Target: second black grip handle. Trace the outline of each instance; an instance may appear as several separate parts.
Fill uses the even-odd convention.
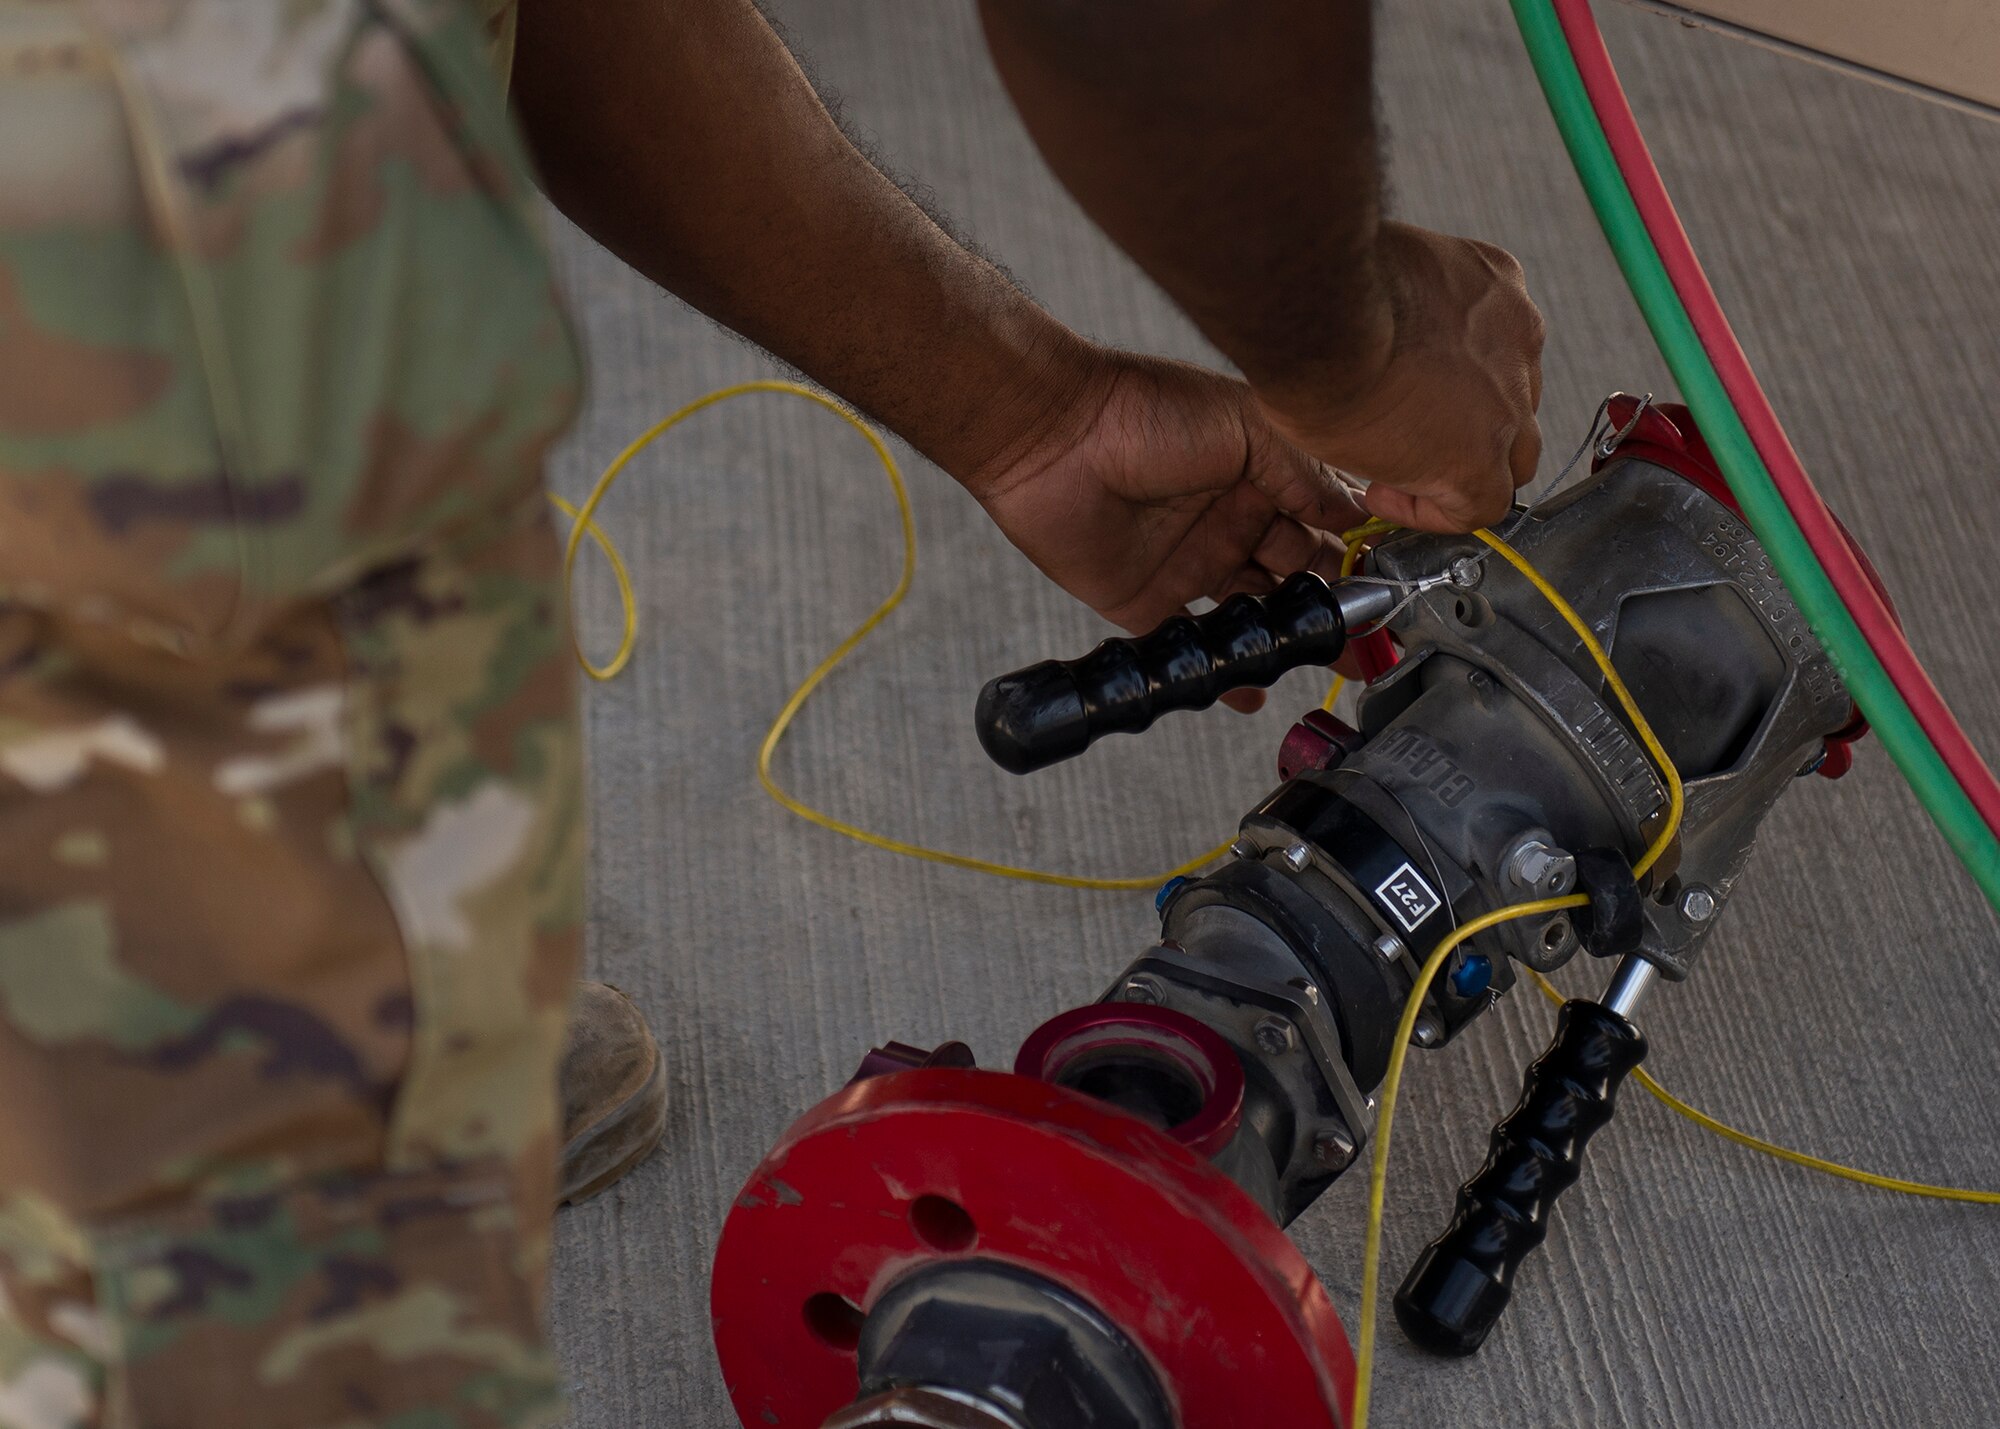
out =
[[[1485,1164],[1459,1191],[1451,1225],[1422,1252],[1394,1299],[1397,1318],[1410,1338],[1421,1347],[1445,1355],[1467,1356],[1479,1347],[1509,1302],[1513,1275],[1524,1258],[1545,1239],[1556,1198],[1577,1180],[1586,1142],[1610,1121],[1617,1089],[1647,1053],[1646,1040],[1628,1020],[1596,1003],[1577,1000],[1563,1005],[1554,1042],[1528,1069],[1521,1101],[1495,1128]]]
[[[1044,662],[988,682],[980,694],[975,716],[979,738],[990,758],[1013,773],[1026,773],[1077,755],[1103,734],[1143,732],[1162,712],[1205,709],[1233,688],[1270,685],[1292,668],[1333,663],[1346,645],[1345,623],[1333,590],[1318,576],[1301,571],[1267,596],[1235,595],[1200,617],[1174,617],[1143,637],[1109,639],[1080,660]]]

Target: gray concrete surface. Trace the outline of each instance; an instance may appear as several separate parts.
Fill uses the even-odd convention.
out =
[[[770,1141],[879,1039],[963,1037],[996,1060],[1044,1015],[1095,993],[1154,928],[1149,898],[1007,884],[866,850],[791,819],[759,792],[751,768],[761,732],[796,679],[889,588],[896,552],[888,493],[857,438],[805,404],[759,398],[710,413],[640,463],[607,511],[641,585],[645,644],[628,674],[590,694],[596,846],[590,960],[640,999],[667,1048],[675,1100],[667,1150],[614,1193],[562,1219],[553,1311],[582,1429],[732,1425],[707,1335],[706,1268],[729,1199]],[[1697,242],[1807,460],[1887,574],[1933,671],[1986,749],[2000,749],[2000,677],[1993,634],[2000,301],[2000,129],[1618,7],[1604,7],[1608,35]],[[1892,1197],[1775,1164],[1713,1139],[1635,1094],[1598,1147],[1500,1333],[1470,1362],[1432,1363],[1385,1335],[1376,1422],[1393,1425],[1985,1425],[2000,1422],[2000,1214]],[[1997,925],[1878,750],[1845,783],[1801,786],[1767,827],[1760,856],[1697,977],[1650,1005],[1654,1071],[1703,1106],[1771,1136],[1875,1169],[1966,1184],[2000,1185]],[[1190,716],[1029,781],[998,774],[979,755],[967,713],[984,678],[1037,656],[1081,651],[1103,632],[1017,556],[939,472],[910,461],[924,561],[911,604],[810,708],[779,763],[791,788],[861,823],[949,848],[1057,868],[1142,873],[1214,843],[1265,788],[1278,735],[1316,688],[1293,676],[1264,717]],[[1432,0],[1385,9],[1381,72],[1399,214],[1503,243],[1520,255],[1549,316],[1546,417],[1551,449],[1569,446],[1604,391],[1670,387],[1568,170],[1500,0]],[[989,71],[967,3],[785,0],[775,6],[861,128],[1052,308],[1087,333],[1134,347],[1201,359],[1200,340],[1076,212],[1039,164]],[[573,494],[632,433],[684,398],[773,368],[565,230],[558,245],[595,368],[591,406],[557,461],[558,486]],[[1541,1005],[1514,1005],[1412,1073],[1392,1173],[1387,1265],[1391,1283],[1440,1220],[1550,1024]],[[1296,1234],[1352,1325],[1364,1187],[1351,1176],[1298,1224]],[[582,595],[584,628],[608,641],[615,607],[595,579]]]

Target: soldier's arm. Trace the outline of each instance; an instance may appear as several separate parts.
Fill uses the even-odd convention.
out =
[[[1369,0],[981,0],[980,9],[994,61],[1031,133],[1055,172],[1092,217],[1162,286],[1264,395],[1301,388],[1339,397],[1367,386],[1385,361],[1395,328],[1378,245],[1381,193],[1371,78],[1371,25]]]
[[[857,149],[840,130],[784,44],[749,0],[592,0],[521,0],[512,93],[550,197],[566,214],[616,254],[680,297],[879,417],[956,477],[1006,466],[1010,446],[1031,436],[1094,379],[1095,351],[1023,295],[997,269],[956,242]]]
[[[1245,372],[1273,424],[1302,449],[1374,483],[1366,500],[1377,516],[1430,529],[1463,530],[1497,519],[1537,468],[1542,325],[1516,262],[1501,249],[1384,220],[1373,116],[1370,0],[980,0],[994,61],[1040,147],[1077,199]]]

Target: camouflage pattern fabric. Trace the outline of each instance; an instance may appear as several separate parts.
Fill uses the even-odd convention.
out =
[[[578,378],[480,15],[436,0],[0,0],[0,1429],[471,1429],[551,1423],[561,1405],[539,1321],[556,1146],[554,1075],[578,950],[582,851],[577,696],[540,465],[575,406]]]

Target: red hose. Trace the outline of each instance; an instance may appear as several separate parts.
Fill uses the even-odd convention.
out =
[[[1697,258],[1638,127],[1587,0],[1551,0],[1572,55],[1621,172],[1672,283],[1748,435],[1761,456],[1779,494],[1853,619],[1928,737],[1987,825],[2000,835],[2000,784],[1949,710],[1804,469],[1743,352]]]

